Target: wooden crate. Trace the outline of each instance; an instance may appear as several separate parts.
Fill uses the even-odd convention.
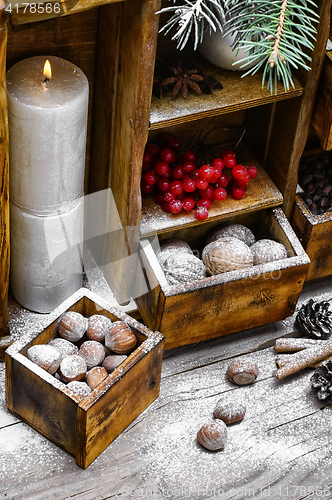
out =
[[[45,329],[24,334],[21,339],[13,343],[6,351],[6,399],[8,409],[52,441],[76,457],[77,464],[85,468],[143,411],[156,399],[159,393],[164,338],[159,332],[153,332],[126,314],[108,306],[106,302],[87,290],[81,289],[51,314],[49,324]],[[114,321],[119,319],[125,321],[133,330],[138,340],[138,346],[117,369],[92,391],[90,395],[81,401],[67,389],[66,385],[27,359],[27,349],[33,345],[47,343],[56,336],[59,317],[67,310],[77,311],[87,317],[96,314],[102,314]]]
[[[296,195],[294,208],[291,220],[292,226],[300,241],[311,261],[306,279],[307,281],[327,276],[332,274],[332,212],[319,215],[313,215],[308,207],[304,202],[300,195]]]
[[[327,51],[325,55],[324,61],[319,83],[312,119],[312,125],[315,132],[320,140],[322,147],[326,150],[332,149],[332,51]]]
[[[284,244],[289,254],[289,258],[262,265],[205,278],[196,282],[179,286],[169,286],[148,239],[141,241],[141,257],[149,288],[148,293],[136,299],[144,323],[152,329],[159,329],[165,337],[165,349],[168,349],[228,334],[284,319],[293,313],[304,282],[309,265],[309,259],[298,240],[283,212],[279,208],[248,215],[246,219],[234,219],[233,222],[241,222],[252,228],[257,238],[269,237]],[[197,227],[194,232],[178,233],[177,237],[184,239],[195,249],[202,248],[200,241],[193,239],[198,237]],[[205,226],[205,231],[198,236],[205,241],[207,235],[206,230],[211,230],[211,226]]]

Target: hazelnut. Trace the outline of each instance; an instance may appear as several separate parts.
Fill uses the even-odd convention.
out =
[[[227,428],[225,423],[221,420],[215,420],[211,422],[203,425],[200,429],[197,434],[197,439],[200,444],[204,447],[209,450],[218,450],[224,448],[227,440]]]
[[[86,374],[86,382],[90,388],[92,390],[104,380],[108,375],[107,370],[103,367],[101,367],[97,366],[90,369]]]
[[[80,381],[72,381],[67,384],[67,388],[73,391],[75,394],[83,399],[88,396],[91,392],[91,390],[89,386],[84,382]]]
[[[86,362],[88,371],[93,367],[101,364],[105,357],[105,349],[103,345],[99,342],[92,340],[84,341],[79,350],[79,355],[84,358]]]
[[[135,335],[132,331],[130,327],[123,321],[119,321],[112,323],[105,336],[105,346],[115,353],[120,354],[126,354],[130,353],[137,344],[137,340]]]
[[[225,402],[224,400],[220,400],[217,404],[213,416],[217,419],[222,420],[225,424],[229,424],[237,422],[243,419],[246,411],[246,408],[244,404],[237,402]]]
[[[88,325],[86,333],[87,337],[91,340],[103,342],[107,331],[110,326],[111,326],[112,322],[108,317],[101,315],[94,315],[88,318]]]
[[[106,369],[108,373],[110,373],[116,369],[127,357],[126,355],[121,355],[113,354],[115,355],[110,355],[105,358],[102,364],[102,366]]]
[[[86,330],[88,325],[88,320],[79,313],[73,311],[69,311],[63,314],[58,325],[58,332],[61,337],[69,341],[76,342],[82,338]]]
[[[67,382],[76,381],[82,381],[84,378],[87,371],[87,366],[85,360],[81,356],[77,355],[72,355],[66,357],[62,360],[59,368],[59,372],[61,377],[63,381]]]
[[[45,343],[40,345],[35,345],[29,348],[27,352],[28,359],[42,368],[52,375],[56,372],[60,364],[61,360],[61,353],[54,347]]]
[[[229,366],[227,370],[227,375],[230,380],[236,384],[241,386],[245,385],[249,385],[255,381],[257,377],[259,372],[258,367],[255,363],[249,360],[234,360]]]
[[[61,360],[65,357],[70,355],[77,354],[78,354],[78,348],[76,345],[69,341],[59,337],[52,339],[48,344],[54,347],[60,352],[61,356]]]

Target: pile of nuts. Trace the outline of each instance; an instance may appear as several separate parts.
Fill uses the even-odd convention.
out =
[[[323,214],[332,210],[332,164],[330,155],[326,153],[323,153],[319,155],[310,155],[303,157],[299,166],[299,184],[305,193],[300,194],[303,200],[309,208],[313,215]]]

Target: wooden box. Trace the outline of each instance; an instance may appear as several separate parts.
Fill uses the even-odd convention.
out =
[[[327,150],[332,149],[332,51],[327,51],[325,55],[322,71],[320,78],[312,119],[312,125],[315,132],[320,140],[322,147]]]
[[[156,399],[159,393],[164,339],[160,333],[151,331],[124,313],[108,306],[106,302],[87,290],[81,289],[56,309],[50,317],[48,327],[38,331],[28,332],[6,350],[6,397],[8,409],[52,441],[76,457],[77,464],[85,468],[143,411]],[[80,400],[59,381],[27,358],[27,350],[31,345],[47,343],[56,336],[58,320],[62,313],[68,310],[77,311],[87,317],[96,314],[102,314],[115,321],[120,319],[126,322],[133,330],[138,340],[138,346],[117,369],[113,372],[84,399]]]
[[[311,280],[324,277],[332,274],[332,212],[319,215],[313,215],[308,207],[300,196],[296,195],[294,208],[291,221],[292,226],[306,252],[310,259],[310,265],[306,280]]]
[[[252,229],[257,239],[267,237],[283,243],[288,250],[289,258],[207,278],[191,283],[175,286],[169,286],[148,239],[141,243],[141,257],[149,289],[148,293],[136,299],[144,323],[151,329],[159,329],[165,337],[165,349],[193,343],[274,322],[285,318],[293,313],[304,282],[309,265],[309,259],[298,240],[280,207],[247,215],[247,219],[237,218],[232,221],[243,223]],[[193,232],[177,233],[177,236],[188,242],[193,249],[203,248],[208,233],[211,229],[210,225],[201,226],[201,234],[196,226]]]

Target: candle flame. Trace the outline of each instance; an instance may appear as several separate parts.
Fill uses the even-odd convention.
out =
[[[52,73],[51,66],[49,60],[46,60],[45,64],[44,65],[43,73],[44,75],[47,79],[51,79],[52,75]]]

